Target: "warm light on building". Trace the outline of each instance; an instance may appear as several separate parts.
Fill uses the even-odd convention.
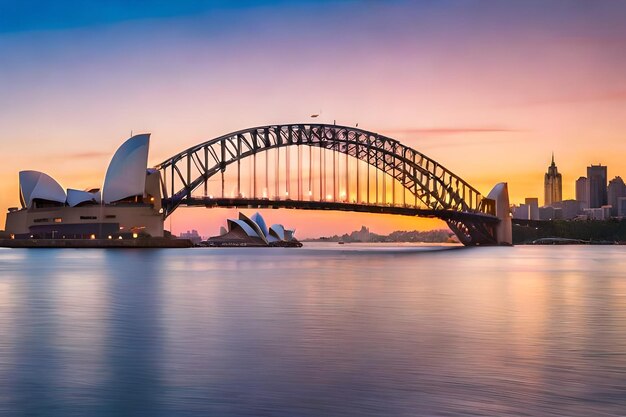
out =
[[[151,168],[147,168],[149,141],[149,134],[133,135],[117,149],[107,169],[102,189],[94,188],[83,190],[62,187],[54,178],[42,172],[29,170],[20,171],[18,176],[21,208],[7,212],[6,232],[15,235],[16,240],[27,238],[52,239],[67,235],[75,239],[105,239],[110,235],[111,239],[124,229],[124,225],[143,223],[141,234],[157,237],[163,237],[163,213],[161,205],[161,180],[159,171]]]
[[[138,238],[138,234],[137,233],[133,233],[132,236],[134,239]]]

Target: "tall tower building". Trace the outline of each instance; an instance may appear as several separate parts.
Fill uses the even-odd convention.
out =
[[[599,208],[607,204],[608,200],[607,191],[607,166],[603,166],[601,165],[592,165],[587,168],[587,174],[589,193],[588,191],[589,199],[589,208]]]
[[[552,154],[552,161],[547,173],[545,174],[544,185],[545,198],[544,203],[545,206],[550,206],[554,203],[562,201],[562,177],[557,168],[554,161],[554,154]]]
[[[587,178],[581,176],[576,182],[576,199],[579,203],[581,209],[585,209],[589,208],[589,187]]]
[[[620,176],[616,176],[615,178],[608,182],[608,204],[612,206],[611,211],[611,216],[616,217],[618,216],[618,212],[619,200],[621,198],[626,197],[626,185]]]

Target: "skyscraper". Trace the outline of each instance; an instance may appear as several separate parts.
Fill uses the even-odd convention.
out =
[[[589,208],[589,193],[588,178],[580,176],[576,183],[576,200],[580,203],[581,209]]]
[[[556,202],[562,201],[562,177],[557,168],[554,161],[554,154],[552,154],[552,161],[545,176],[544,183],[545,198],[544,203],[545,206],[549,206]]]
[[[599,208],[607,204],[608,200],[607,195],[607,166],[593,165],[587,167],[587,174],[589,193],[588,191],[589,201],[589,208]]]
[[[611,215],[616,218],[618,215],[619,198],[626,197],[626,185],[621,177],[617,176],[609,182],[608,187],[608,204],[612,206],[611,211]]]
[[[538,198],[526,198],[525,201],[525,205],[528,206],[529,214],[529,220],[539,220],[539,203]]]

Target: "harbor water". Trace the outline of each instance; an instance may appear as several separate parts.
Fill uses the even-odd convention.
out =
[[[454,247],[312,244],[299,249],[259,248],[129,249],[0,249],[0,416],[616,416],[626,416],[626,246],[527,246],[465,249]]]

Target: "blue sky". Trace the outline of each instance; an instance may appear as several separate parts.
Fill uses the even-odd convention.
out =
[[[341,2],[337,0],[318,1],[308,0],[245,0],[241,1],[215,0],[210,1],[204,0],[107,0],[103,1],[83,0],[62,0],[58,1],[42,0],[23,0],[11,1],[3,0],[0,4],[0,32],[14,32],[36,30],[65,29],[114,23],[131,20],[153,18],[165,18],[203,14],[208,14],[214,11],[227,10],[247,9],[257,7],[279,7],[287,5]]]

